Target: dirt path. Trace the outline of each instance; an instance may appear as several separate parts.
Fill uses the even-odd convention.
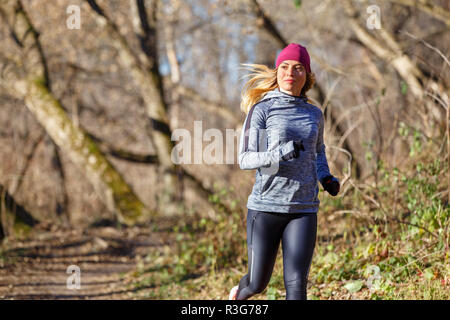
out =
[[[170,222],[164,222],[158,223],[158,230],[149,226],[117,229],[112,227],[99,227],[82,230],[58,230],[36,231],[33,237],[27,240],[19,241],[7,241],[2,244],[0,254],[0,299],[133,299],[137,291],[145,290],[145,287],[134,288],[127,280],[126,273],[135,270],[138,262],[154,250],[158,250],[171,242]],[[77,265],[80,269],[80,289],[68,289],[66,280],[72,275],[65,272],[70,265]]]

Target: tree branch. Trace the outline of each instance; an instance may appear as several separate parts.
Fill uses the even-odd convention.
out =
[[[439,20],[443,22],[448,26],[450,26],[450,11],[449,11],[442,7],[434,4],[429,1],[425,0],[389,0],[390,2],[400,4],[405,6],[417,8],[422,11]]]

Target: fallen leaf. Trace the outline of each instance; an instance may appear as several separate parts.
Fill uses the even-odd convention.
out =
[[[363,284],[363,282],[359,280],[355,280],[357,281],[353,281],[348,283],[343,287],[346,289],[351,293],[353,293],[357,292],[362,288]]]

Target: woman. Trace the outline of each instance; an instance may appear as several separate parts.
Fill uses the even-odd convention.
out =
[[[283,249],[283,268],[286,299],[306,299],[307,279],[315,245],[319,202],[318,197],[319,188],[317,183],[318,179],[325,190],[334,196],[339,192],[340,186],[339,181],[330,174],[323,139],[324,121],[322,112],[319,108],[308,103],[306,93],[314,83],[314,76],[311,72],[309,55],[305,47],[291,42],[277,57],[275,69],[270,69],[262,65],[252,65],[256,71],[244,87],[242,97],[241,110],[247,114],[241,135],[239,157],[240,168],[246,170],[256,169],[256,180],[248,200],[247,228],[248,272],[230,292],[229,299],[246,299],[264,290],[271,277],[280,241]]]

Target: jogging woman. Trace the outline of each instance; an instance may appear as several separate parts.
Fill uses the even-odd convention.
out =
[[[246,170],[256,169],[255,182],[247,203],[248,212],[247,217],[248,272],[230,292],[229,299],[247,299],[264,290],[269,282],[275,262],[280,241],[282,242],[284,283],[286,290],[286,299],[306,300],[307,281],[316,240],[319,180],[325,190],[334,196],[339,192],[340,186],[339,181],[330,174],[323,140],[324,120],[322,110],[308,102],[306,93],[312,86],[315,80],[310,68],[310,59],[306,48],[298,44],[291,43],[281,51],[277,58],[275,70],[262,65],[250,65],[254,72],[244,87],[242,95],[241,110],[247,114],[240,138],[239,159],[240,168]]]

